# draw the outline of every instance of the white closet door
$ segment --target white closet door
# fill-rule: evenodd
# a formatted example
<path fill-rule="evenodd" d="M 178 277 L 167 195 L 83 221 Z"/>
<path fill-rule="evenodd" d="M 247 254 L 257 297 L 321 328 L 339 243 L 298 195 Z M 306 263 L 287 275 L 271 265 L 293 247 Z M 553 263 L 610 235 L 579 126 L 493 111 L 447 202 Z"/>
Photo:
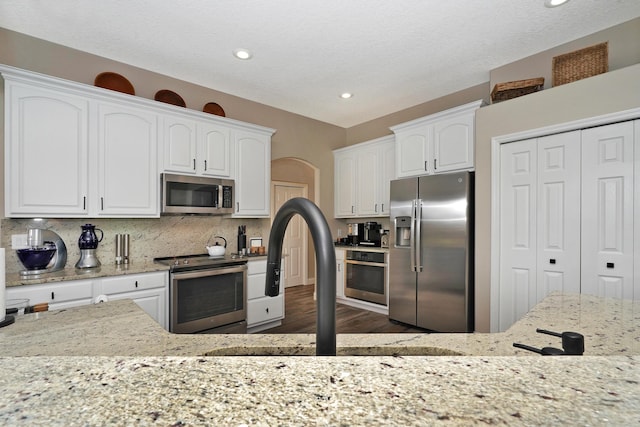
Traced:
<path fill-rule="evenodd" d="M 500 150 L 500 176 L 501 180 L 500 197 L 500 280 L 499 303 L 499 330 L 504 331 L 525 314 L 536 300 L 536 249 L 537 193 L 536 189 L 537 175 L 537 138 L 501 145 Z"/>
<path fill-rule="evenodd" d="M 582 134 L 583 164 L 582 195 L 582 293 L 592 294 L 606 297 L 633 298 L 633 195 L 634 163 L 633 122 L 624 122 L 585 130 Z"/>
<path fill-rule="evenodd" d="M 581 140 L 580 131 L 573 131 L 539 138 L 537 146 L 538 177 L 537 182 L 538 195 L 537 244 L 537 303 L 553 291 L 580 293 L 580 287 L 580 166 Z"/>

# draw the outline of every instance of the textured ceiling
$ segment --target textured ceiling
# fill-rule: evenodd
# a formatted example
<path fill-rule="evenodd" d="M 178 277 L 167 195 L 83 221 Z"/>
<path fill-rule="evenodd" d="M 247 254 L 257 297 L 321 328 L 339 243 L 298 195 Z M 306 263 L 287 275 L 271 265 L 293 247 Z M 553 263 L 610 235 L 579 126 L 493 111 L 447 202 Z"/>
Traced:
<path fill-rule="evenodd" d="M 0 0 L 0 27 L 19 32 L 139 67 L 343 127 L 349 127 L 489 80 L 489 70 L 640 16 L 640 0 L 572 0 L 564 6 L 551 9 L 543 6 L 544 0 L 243 0 L 102 0 Z M 231 52 L 240 47 L 249 49 L 255 54 L 251 61 L 238 61 Z M 354 93 L 354 98 L 345 101 L 338 97 L 345 90 Z"/>

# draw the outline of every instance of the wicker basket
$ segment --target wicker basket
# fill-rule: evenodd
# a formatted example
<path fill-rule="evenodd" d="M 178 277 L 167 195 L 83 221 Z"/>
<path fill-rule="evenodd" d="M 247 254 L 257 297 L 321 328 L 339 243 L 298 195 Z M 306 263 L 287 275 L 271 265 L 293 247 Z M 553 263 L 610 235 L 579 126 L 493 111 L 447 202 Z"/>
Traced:
<path fill-rule="evenodd" d="M 568 83 L 599 74 L 604 73 L 608 71 L 608 42 L 603 42 L 589 47 L 565 54 L 554 57 L 552 64 L 552 85 L 556 86 Z"/>
<path fill-rule="evenodd" d="M 491 99 L 493 103 L 507 100 L 542 90 L 544 83 L 544 78 L 540 77 L 539 78 L 529 79 L 496 84 L 491 93 Z"/>

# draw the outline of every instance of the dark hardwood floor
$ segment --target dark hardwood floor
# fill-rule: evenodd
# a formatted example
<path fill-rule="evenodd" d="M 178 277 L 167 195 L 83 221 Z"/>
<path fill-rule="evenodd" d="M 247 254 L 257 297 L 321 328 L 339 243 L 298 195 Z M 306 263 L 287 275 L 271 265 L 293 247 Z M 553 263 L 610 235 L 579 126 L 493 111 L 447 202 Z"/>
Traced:
<path fill-rule="evenodd" d="M 314 286 L 308 285 L 285 288 L 285 316 L 281 326 L 262 331 L 263 334 L 316 333 L 316 302 L 313 298 Z M 340 334 L 353 333 L 422 333 L 426 331 L 390 321 L 386 315 L 356 308 L 339 303 L 336 307 L 336 332 Z"/>

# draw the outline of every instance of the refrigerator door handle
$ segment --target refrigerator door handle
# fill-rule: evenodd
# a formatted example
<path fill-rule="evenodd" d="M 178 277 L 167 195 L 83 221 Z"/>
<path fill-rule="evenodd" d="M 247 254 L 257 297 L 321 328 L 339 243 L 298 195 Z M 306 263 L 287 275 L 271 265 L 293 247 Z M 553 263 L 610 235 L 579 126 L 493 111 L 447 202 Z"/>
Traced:
<path fill-rule="evenodd" d="M 417 201 L 415 198 L 412 202 L 411 214 L 410 237 L 410 247 L 411 269 L 413 272 L 417 272 L 416 263 L 416 242 L 415 238 L 416 210 L 416 205 Z"/>
<path fill-rule="evenodd" d="M 415 258 L 414 262 L 415 264 L 415 272 L 422 272 L 423 270 L 421 251 L 421 233 L 422 211 L 422 199 L 416 199 L 416 206 L 414 211 L 415 221 L 415 232 L 414 236 Z"/>

